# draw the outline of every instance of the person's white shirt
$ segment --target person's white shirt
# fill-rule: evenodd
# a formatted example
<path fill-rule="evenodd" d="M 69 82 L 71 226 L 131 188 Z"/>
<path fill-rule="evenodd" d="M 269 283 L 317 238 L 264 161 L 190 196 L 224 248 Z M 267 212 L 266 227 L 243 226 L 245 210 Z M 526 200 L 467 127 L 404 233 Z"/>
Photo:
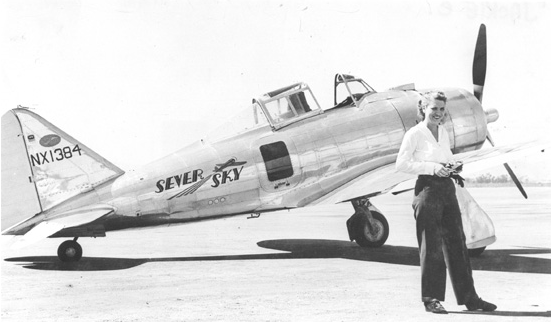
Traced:
<path fill-rule="evenodd" d="M 396 168 L 399 171 L 420 175 L 433 175 L 445 164 L 453 161 L 453 155 L 450 148 L 449 136 L 444 126 L 438 126 L 438 142 L 424 122 L 421 122 L 406 132 L 397 157 Z"/>

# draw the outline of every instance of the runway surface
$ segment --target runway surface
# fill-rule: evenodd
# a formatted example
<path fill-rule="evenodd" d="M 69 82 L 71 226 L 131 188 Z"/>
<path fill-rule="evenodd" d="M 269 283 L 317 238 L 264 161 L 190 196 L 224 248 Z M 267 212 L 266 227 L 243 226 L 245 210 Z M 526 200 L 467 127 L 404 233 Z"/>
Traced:
<path fill-rule="evenodd" d="M 256 219 L 248 219 L 244 216 L 177 226 L 115 232 L 108 232 L 106 238 L 80 238 L 85 253 L 80 262 L 72 264 L 61 263 L 56 256 L 57 247 L 64 239 L 48 239 L 37 245 L 17 251 L 9 249 L 12 237 L 2 235 L 1 294 L 1 321 L 174 321 L 441 321 L 540 321 L 551 317 L 551 187 L 526 187 L 530 199 L 524 200 L 516 188 L 470 188 L 471 193 L 494 221 L 497 239 L 480 257 L 472 260 L 476 288 L 481 297 L 498 305 L 498 311 L 490 313 L 470 312 L 457 305 L 449 280 L 444 305 L 451 314 L 442 316 L 424 312 L 420 297 L 420 272 L 411 204 L 411 193 L 373 198 L 372 202 L 384 213 L 390 223 L 390 236 L 386 244 L 378 249 L 364 249 L 348 241 L 345 222 L 353 212 L 351 205 L 347 204 L 265 214 Z"/>

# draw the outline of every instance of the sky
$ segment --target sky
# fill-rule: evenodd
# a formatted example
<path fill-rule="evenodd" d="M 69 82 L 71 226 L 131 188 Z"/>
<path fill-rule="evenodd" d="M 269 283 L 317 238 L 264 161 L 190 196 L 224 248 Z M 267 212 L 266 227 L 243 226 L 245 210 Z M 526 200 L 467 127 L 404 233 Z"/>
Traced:
<path fill-rule="evenodd" d="M 124 170 L 134 169 L 182 148 L 203 137 L 263 93 L 300 81 L 309 84 L 323 108 L 331 107 L 334 73 L 347 73 L 361 77 L 378 91 L 412 82 L 418 89 L 434 87 L 459 87 L 472 91 L 472 61 L 479 24 L 486 23 L 488 39 L 488 66 L 482 106 L 499 109 L 500 119 L 488 126 L 496 143 L 503 144 L 550 136 L 551 110 L 548 93 L 551 88 L 551 8 L 546 2 L 524 1 L 257 1 L 24 1 L 4 0 L 0 3 L 0 104 L 2 114 L 19 105 L 28 107 Z M 529 157 L 511 164 L 519 176 L 551 179 L 551 158 Z"/>

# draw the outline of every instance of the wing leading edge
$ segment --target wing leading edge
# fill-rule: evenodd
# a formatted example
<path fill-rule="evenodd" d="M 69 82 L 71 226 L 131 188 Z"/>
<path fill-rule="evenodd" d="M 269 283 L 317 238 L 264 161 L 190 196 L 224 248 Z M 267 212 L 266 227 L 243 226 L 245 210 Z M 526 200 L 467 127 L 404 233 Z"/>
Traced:
<path fill-rule="evenodd" d="M 363 197 L 374 197 L 388 192 L 397 193 L 407 191 L 413 189 L 415 183 L 416 175 L 400 172 L 395 169 L 395 162 L 368 172 L 362 175 L 342 186 L 311 202 L 307 206 L 339 203 Z M 462 153 L 454 155 L 455 159 L 462 161 L 466 165 L 463 174 L 469 174 L 496 166 L 500 166 L 505 162 L 544 151 L 551 146 L 551 142 L 545 141 L 531 141 L 522 143 L 499 146 Z"/>

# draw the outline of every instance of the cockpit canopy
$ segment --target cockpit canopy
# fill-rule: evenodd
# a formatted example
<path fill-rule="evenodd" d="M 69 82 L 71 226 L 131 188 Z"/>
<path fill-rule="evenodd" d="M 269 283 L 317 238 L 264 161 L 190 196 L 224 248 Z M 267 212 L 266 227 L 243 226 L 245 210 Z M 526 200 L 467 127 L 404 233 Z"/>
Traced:
<path fill-rule="evenodd" d="M 258 98 L 253 101 L 255 108 L 260 108 L 263 112 L 274 131 L 283 127 L 304 119 L 323 113 L 323 112 L 309 87 L 304 83 L 298 83 L 267 93 Z"/>
<path fill-rule="evenodd" d="M 336 74 L 334 82 L 334 103 L 335 107 L 339 107 L 351 105 L 354 106 L 358 106 L 359 100 L 367 94 L 375 93 L 377 92 L 362 79 L 351 75 L 341 74 Z"/>
<path fill-rule="evenodd" d="M 270 125 L 273 130 L 277 130 L 283 127 L 307 118 L 323 113 L 323 112 L 309 87 L 304 83 L 298 83 L 265 94 L 253 100 L 253 104 L 243 109 L 219 127 L 209 133 L 206 139 L 212 142 L 222 140 L 237 134 L 242 133 Z"/>

